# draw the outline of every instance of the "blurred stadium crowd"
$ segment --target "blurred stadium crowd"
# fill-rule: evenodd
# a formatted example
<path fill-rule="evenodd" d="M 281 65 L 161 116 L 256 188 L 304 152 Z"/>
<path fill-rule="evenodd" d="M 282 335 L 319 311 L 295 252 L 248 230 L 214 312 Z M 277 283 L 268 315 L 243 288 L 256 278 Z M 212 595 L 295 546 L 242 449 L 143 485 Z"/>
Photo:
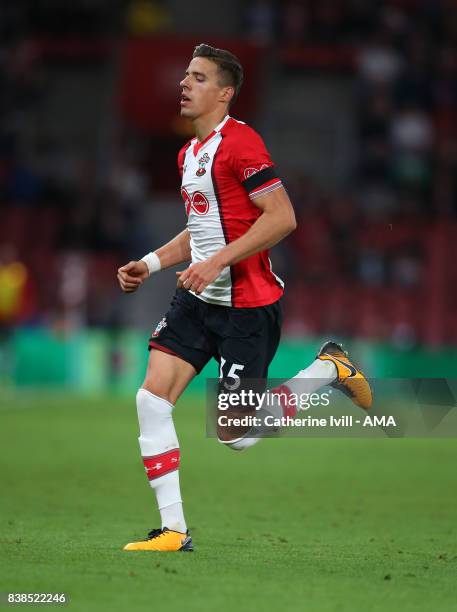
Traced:
<path fill-rule="evenodd" d="M 452 0 L 332 0 L 257 1 L 234 3 L 239 13 L 239 38 L 261 47 L 264 59 L 280 74 L 306 75 L 319 73 L 329 79 L 345 77 L 352 86 L 354 126 L 346 148 L 355 160 L 342 185 L 334 190 L 304 171 L 281 167 L 299 219 L 299 228 L 279 250 L 278 265 L 288 287 L 285 302 L 285 331 L 291 335 L 339 334 L 389 341 L 406 348 L 422 343 L 436 346 L 457 342 L 457 275 L 453 262 L 457 233 L 457 4 Z M 0 14 L 0 327 L 28 324 L 119 325 L 114 305 L 116 298 L 115 270 L 118 264 L 149 250 L 150 234 L 145 227 L 147 205 L 168 189 L 175 195 L 178 215 L 178 181 L 174 166 L 167 171 L 171 178 L 162 185 L 150 179 L 149 169 L 158 162 L 151 150 L 169 148 L 171 160 L 185 137 L 170 133 L 167 141 L 129 130 L 121 113 L 112 113 L 109 136 L 97 134 L 95 153 L 76 153 L 72 141 L 52 137 L 39 127 L 48 92 L 59 73 L 76 64 L 81 71 L 108 67 L 116 80 L 120 37 L 153 37 L 174 30 L 174 14 L 167 2 L 131 1 L 126 10 L 122 3 L 86 2 L 60 3 L 51 1 L 3 3 Z"/>

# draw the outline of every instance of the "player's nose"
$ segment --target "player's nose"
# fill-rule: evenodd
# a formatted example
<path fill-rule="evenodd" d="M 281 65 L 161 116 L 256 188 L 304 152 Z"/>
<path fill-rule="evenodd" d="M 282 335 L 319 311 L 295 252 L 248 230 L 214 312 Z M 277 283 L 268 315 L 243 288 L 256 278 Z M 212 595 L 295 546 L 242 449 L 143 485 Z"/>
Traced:
<path fill-rule="evenodd" d="M 185 76 L 180 83 L 180 85 L 182 88 L 190 86 L 189 85 L 188 76 Z"/>

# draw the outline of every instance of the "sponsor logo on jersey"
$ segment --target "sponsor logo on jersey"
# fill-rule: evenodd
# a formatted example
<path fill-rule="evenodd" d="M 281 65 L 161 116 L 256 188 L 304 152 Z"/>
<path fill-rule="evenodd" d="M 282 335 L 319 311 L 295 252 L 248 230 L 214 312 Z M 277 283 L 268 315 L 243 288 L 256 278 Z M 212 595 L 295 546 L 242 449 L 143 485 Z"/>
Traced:
<path fill-rule="evenodd" d="M 206 169 L 205 166 L 210 160 L 208 153 L 206 153 L 198 160 L 199 168 L 196 172 L 196 175 L 200 177 L 206 173 Z"/>
<path fill-rule="evenodd" d="M 259 166 L 261 167 L 249 167 L 244 170 L 244 179 L 248 179 L 248 178 L 266 168 L 268 168 L 268 164 L 263 164 Z"/>
<path fill-rule="evenodd" d="M 181 193 L 184 200 L 186 213 L 188 217 L 191 211 L 200 216 L 203 216 L 207 214 L 209 210 L 209 203 L 207 199 L 204 194 L 198 191 L 194 192 L 191 197 L 185 188 L 181 188 Z"/>
<path fill-rule="evenodd" d="M 156 337 L 160 335 L 161 330 L 167 326 L 166 318 L 164 317 L 163 317 L 158 324 L 152 335 L 152 337 Z"/>

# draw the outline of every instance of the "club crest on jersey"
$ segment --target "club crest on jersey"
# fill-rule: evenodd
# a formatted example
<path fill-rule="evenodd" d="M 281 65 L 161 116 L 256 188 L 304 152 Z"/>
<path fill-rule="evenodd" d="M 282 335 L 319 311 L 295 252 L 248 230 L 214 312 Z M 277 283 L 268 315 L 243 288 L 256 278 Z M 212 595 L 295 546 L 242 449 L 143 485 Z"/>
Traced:
<path fill-rule="evenodd" d="M 244 178 L 247 179 L 253 175 L 268 167 L 268 164 L 263 164 L 259 166 L 261 167 L 249 167 L 244 170 Z"/>
<path fill-rule="evenodd" d="M 198 161 L 199 167 L 195 174 L 198 176 L 202 176 L 206 173 L 206 169 L 205 166 L 210 160 L 208 153 L 205 153 Z"/>
<path fill-rule="evenodd" d="M 152 334 L 152 337 L 156 337 L 160 335 L 161 330 L 167 326 L 166 318 L 164 316 L 157 325 L 156 328 Z"/>

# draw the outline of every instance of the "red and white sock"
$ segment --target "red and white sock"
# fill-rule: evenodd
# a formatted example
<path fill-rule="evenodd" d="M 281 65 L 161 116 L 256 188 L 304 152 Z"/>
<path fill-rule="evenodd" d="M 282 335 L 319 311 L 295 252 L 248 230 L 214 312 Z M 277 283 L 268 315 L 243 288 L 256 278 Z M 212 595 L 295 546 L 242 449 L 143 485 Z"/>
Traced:
<path fill-rule="evenodd" d="M 300 371 L 291 379 L 285 383 L 291 393 L 298 395 L 303 394 L 310 394 L 314 393 L 324 386 L 333 382 L 337 375 L 336 366 L 330 361 L 323 361 L 317 358 L 312 364 L 305 369 Z"/>
<path fill-rule="evenodd" d="M 269 405 L 268 410 L 274 417 L 279 418 L 285 416 L 293 417 L 297 414 L 298 408 L 295 402 L 288 401 L 291 395 L 312 394 L 324 386 L 333 382 L 337 375 L 336 366 L 330 361 L 323 361 L 317 358 L 309 367 L 298 372 L 297 375 L 273 390 L 281 395 L 281 400 L 277 400 L 271 405 Z M 230 442 L 223 442 L 228 446 L 234 450 L 243 450 L 257 443 L 263 437 L 246 437 Z"/>
<path fill-rule="evenodd" d="M 139 442 L 146 474 L 151 486 L 155 492 L 162 523 L 162 528 L 166 526 L 170 529 L 184 533 L 188 529 L 184 518 L 179 479 L 180 449 L 172 417 L 173 405 L 161 398 L 140 387 L 136 397 L 137 408 L 140 431 Z"/>

